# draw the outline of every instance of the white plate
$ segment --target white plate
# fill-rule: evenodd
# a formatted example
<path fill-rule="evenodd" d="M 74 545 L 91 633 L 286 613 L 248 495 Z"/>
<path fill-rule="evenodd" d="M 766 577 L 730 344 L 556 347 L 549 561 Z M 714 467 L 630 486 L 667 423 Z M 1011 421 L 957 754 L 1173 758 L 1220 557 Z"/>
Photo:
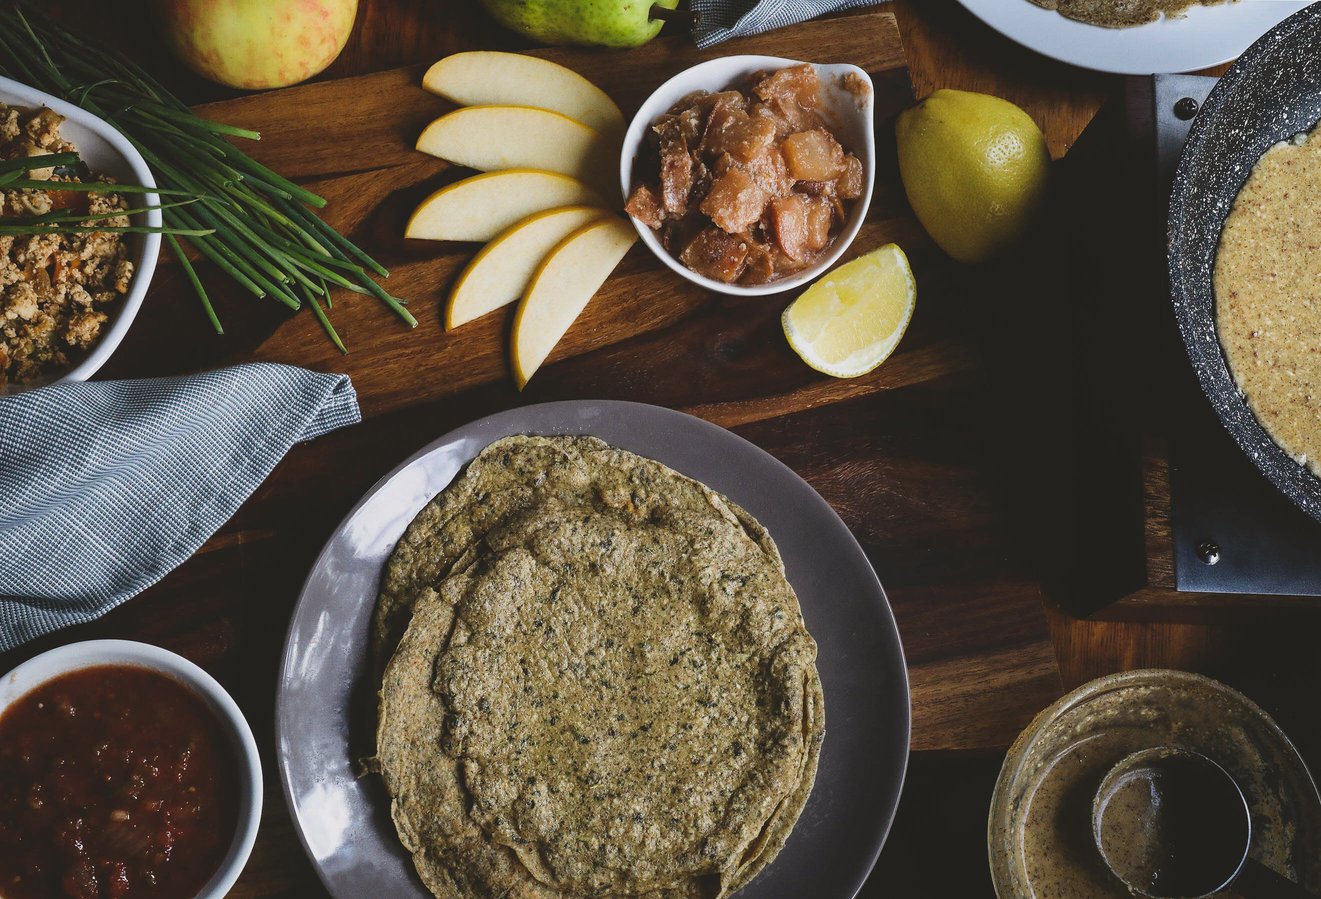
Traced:
<path fill-rule="evenodd" d="M 114 126 L 82 109 L 48 94 L 10 79 L 0 77 L 0 102 L 28 109 L 48 107 L 66 119 L 61 128 L 61 135 L 75 146 L 81 158 L 92 171 L 112 176 L 119 182 L 155 187 L 156 183 L 147 164 L 139 152 Z M 53 382 L 85 381 L 100 369 L 119 345 L 141 306 L 155 269 L 161 242 L 160 233 L 128 234 L 134 273 L 127 295 L 115 307 L 109 324 L 83 360 L 73 368 L 50 378 L 29 383 L 0 386 L 0 396 L 17 393 Z M 136 208 L 160 204 L 159 194 L 131 194 L 130 204 Z M 158 209 L 137 216 L 143 226 L 161 227 L 163 217 Z"/>
<path fill-rule="evenodd" d="M 1216 6 L 1195 6 L 1182 16 L 1119 30 L 1077 22 L 1026 0 L 959 0 L 969 11 L 1005 36 L 1041 54 L 1073 65 L 1105 72 L 1139 75 L 1189 72 L 1229 62 L 1246 50 L 1256 39 L 1290 15 L 1310 5 L 1306 0 L 1241 0 Z"/>

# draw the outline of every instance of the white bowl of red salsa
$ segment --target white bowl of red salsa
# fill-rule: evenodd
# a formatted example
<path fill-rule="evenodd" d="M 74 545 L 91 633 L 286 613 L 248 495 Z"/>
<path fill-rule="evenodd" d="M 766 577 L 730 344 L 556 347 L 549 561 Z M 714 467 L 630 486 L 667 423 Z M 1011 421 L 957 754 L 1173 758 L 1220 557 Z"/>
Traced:
<path fill-rule="evenodd" d="M 121 640 L 97 640 L 62 646 L 31 659 L 0 679 L 0 896 L 4 899 L 222 898 L 237 881 L 255 842 L 262 802 L 262 774 L 254 737 L 238 706 L 215 679 L 189 660 L 156 646 Z"/>

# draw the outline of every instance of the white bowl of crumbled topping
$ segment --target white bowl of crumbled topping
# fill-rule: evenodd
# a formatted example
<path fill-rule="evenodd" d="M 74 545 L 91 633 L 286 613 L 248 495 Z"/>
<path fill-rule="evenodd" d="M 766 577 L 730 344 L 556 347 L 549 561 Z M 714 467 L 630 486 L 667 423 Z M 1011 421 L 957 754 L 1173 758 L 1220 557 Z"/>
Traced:
<path fill-rule="evenodd" d="M 875 174 L 873 86 L 864 70 L 849 64 L 821 65 L 768 56 L 741 55 L 715 59 L 690 68 L 661 85 L 638 110 L 624 138 L 619 171 L 627 210 L 642 240 L 663 263 L 683 277 L 713 291 L 744 296 L 780 293 L 814 280 L 838 260 L 858 233 L 869 207 Z"/>
<path fill-rule="evenodd" d="M 161 243 L 160 233 L 143 234 L 125 234 L 127 267 L 120 267 L 117 275 L 106 279 L 107 288 L 117 294 L 112 302 L 86 308 L 95 313 L 76 320 L 66 317 L 60 319 L 58 340 L 86 340 L 86 346 L 69 345 L 67 365 L 53 364 L 17 383 L 9 383 L 5 369 L 11 366 L 7 357 L 0 360 L 0 397 L 56 382 L 85 381 L 101 368 L 121 342 L 141 306 L 156 265 Z M 64 119 L 58 123 L 58 136 L 75 148 L 86 167 L 93 175 L 108 176 L 119 182 L 154 187 L 154 177 L 142 156 L 118 130 L 108 123 L 78 107 L 46 93 L 5 78 L 0 78 L 0 105 L 29 112 L 47 109 Z M 28 306 L 5 302 L 4 287 L 0 287 L 0 357 L 11 356 L 6 344 L 5 319 L 16 325 L 19 315 L 32 313 Z M 125 204 L 134 208 L 160 205 L 157 193 L 125 195 Z M 163 221 L 159 209 L 133 216 L 134 224 L 159 228 Z M 32 328 L 21 334 L 12 326 L 10 340 L 32 342 Z M 90 241 L 82 242 L 77 249 L 95 253 Z M 9 252 L 0 255 L 0 264 L 13 265 Z M 59 272 L 46 276 L 59 279 Z"/>

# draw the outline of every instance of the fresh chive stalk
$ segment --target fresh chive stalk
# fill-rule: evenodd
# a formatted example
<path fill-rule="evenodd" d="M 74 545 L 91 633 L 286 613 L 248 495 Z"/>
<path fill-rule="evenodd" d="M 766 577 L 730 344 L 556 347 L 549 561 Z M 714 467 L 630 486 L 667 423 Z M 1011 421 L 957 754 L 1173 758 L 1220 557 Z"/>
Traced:
<path fill-rule="evenodd" d="M 137 208 L 119 208 L 100 213 L 59 210 L 31 215 L 0 215 L 0 236 L 19 236 L 39 234 L 82 233 L 156 233 L 195 237 L 212 235 L 213 230 L 185 229 L 168 226 L 111 226 L 90 224 L 97 221 L 159 210 L 164 210 L 196 203 L 203 198 L 180 191 L 165 190 L 166 195 L 186 195 L 188 199 L 168 204 L 151 205 Z M 109 182 L 71 182 L 22 178 L 30 169 L 77 165 L 82 161 L 75 151 L 0 161 L 0 190 L 31 189 L 49 191 L 112 193 L 160 193 L 159 189 L 136 185 L 121 185 Z"/>
<path fill-rule="evenodd" d="M 258 163 L 233 144 L 230 139 L 260 139 L 259 133 L 201 118 L 115 47 L 65 29 L 39 10 L 33 0 L 13 0 L 0 7 L 0 73 L 70 101 L 113 124 L 143 155 L 159 180 L 163 196 L 186 196 L 201 202 L 161 204 L 166 236 L 216 333 L 224 331 L 180 237 L 246 290 L 259 297 L 270 296 L 295 310 L 307 304 L 337 349 L 348 352 L 329 320 L 332 286 L 375 296 L 412 328 L 417 324 L 403 300 L 393 296 L 372 277 L 388 278 L 388 270 L 308 209 L 325 207 L 325 199 Z M 26 186 L 33 160 L 21 160 L 22 167 L 0 163 L 0 188 Z M 56 155 L 38 158 L 41 166 L 69 164 Z M 80 225 L 62 230 L 141 231 Z M 95 190 L 93 185 L 69 185 L 69 189 Z M 127 194 L 134 190 L 111 186 Z"/>
<path fill-rule="evenodd" d="M 127 226 L 92 224 L 101 220 L 133 215 L 159 209 L 164 210 L 174 206 L 197 202 L 196 197 L 179 204 L 156 205 L 136 208 L 116 209 L 101 213 L 79 212 L 69 213 L 57 211 L 33 215 L 18 215 L 0 216 L 0 235 L 11 236 L 78 233 L 153 233 L 194 238 L 208 237 L 214 233 L 212 229 L 135 225 Z"/>
<path fill-rule="evenodd" d="M 72 165 L 79 162 L 78 154 L 71 151 L 35 157 L 25 157 L 17 159 L 0 161 L 0 177 L 7 178 L 11 177 L 16 178 L 23 176 L 32 169 Z"/>

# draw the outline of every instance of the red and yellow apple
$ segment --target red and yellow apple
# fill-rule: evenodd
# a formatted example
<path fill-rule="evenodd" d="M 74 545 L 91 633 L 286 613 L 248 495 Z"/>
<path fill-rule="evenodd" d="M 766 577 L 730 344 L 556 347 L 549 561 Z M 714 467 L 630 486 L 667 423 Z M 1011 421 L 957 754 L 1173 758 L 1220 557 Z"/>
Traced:
<path fill-rule="evenodd" d="M 316 75 L 329 66 L 341 52 L 352 29 L 358 5 L 357 0 L 156 0 L 156 11 L 163 35 L 183 62 L 203 76 L 223 84 L 242 89 L 264 89 L 289 86 Z"/>

